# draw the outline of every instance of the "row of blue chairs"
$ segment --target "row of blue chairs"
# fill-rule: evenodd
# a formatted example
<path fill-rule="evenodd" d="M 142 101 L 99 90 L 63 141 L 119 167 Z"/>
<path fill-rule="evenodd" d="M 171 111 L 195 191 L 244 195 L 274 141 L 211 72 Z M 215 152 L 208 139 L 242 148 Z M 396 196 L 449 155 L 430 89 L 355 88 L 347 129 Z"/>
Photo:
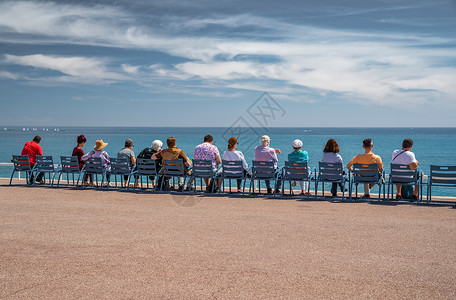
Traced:
<path fill-rule="evenodd" d="M 352 170 L 345 176 L 344 167 L 341 163 L 331 163 L 319 162 L 318 169 L 310 170 L 306 162 L 285 162 L 284 168 L 274 169 L 274 162 L 260 161 L 253 161 L 251 168 L 247 171 L 243 170 L 242 161 L 230 161 L 222 160 L 222 164 L 214 171 L 211 160 L 194 160 L 188 171 L 185 167 L 183 160 L 164 160 L 162 169 L 158 170 L 154 160 L 137 158 L 136 168 L 131 169 L 126 158 L 111 158 L 109 169 L 104 167 L 100 158 L 90 158 L 80 171 L 77 156 L 61 156 L 61 164 L 57 168 L 54 164 L 52 156 L 37 156 L 35 165 L 31 168 L 28 155 L 14 155 L 12 160 L 14 167 L 10 181 L 10 185 L 15 172 L 25 172 L 28 183 L 30 176 L 35 176 L 41 172 L 48 175 L 50 185 L 54 185 L 54 180 L 58 174 L 56 186 L 59 186 L 62 175 L 66 173 L 67 185 L 70 185 L 70 176 L 74 185 L 78 185 L 82 176 L 91 175 L 98 186 L 98 176 L 102 177 L 100 187 L 106 181 L 107 189 L 113 181 L 117 189 L 117 176 L 127 176 L 127 188 L 131 178 L 138 178 L 140 182 L 140 187 L 144 189 L 144 178 L 147 189 L 154 179 L 161 177 L 159 186 L 153 186 L 156 191 L 163 191 L 165 179 L 172 179 L 174 184 L 175 179 L 179 177 L 183 178 L 182 192 L 187 179 L 188 191 L 197 192 L 197 179 L 201 180 L 200 187 L 203 188 L 202 180 L 206 178 L 214 182 L 220 178 L 221 184 L 219 193 L 226 190 L 225 181 L 229 182 L 229 192 L 232 192 L 232 180 L 243 180 L 242 194 L 245 195 L 246 183 L 250 178 L 248 195 L 255 195 L 255 184 L 258 183 L 258 192 L 261 193 L 261 181 L 271 181 L 274 187 L 281 187 L 281 195 L 285 195 L 285 182 L 290 184 L 289 190 L 292 194 L 292 182 L 307 181 L 307 197 L 309 197 L 311 182 L 315 185 L 315 197 L 318 197 L 319 184 L 321 184 L 321 197 L 325 196 L 324 188 L 326 183 L 337 183 L 342 187 L 342 199 L 345 199 L 346 184 L 350 201 L 354 190 L 357 199 L 359 184 L 370 184 L 379 186 L 378 199 L 381 200 L 383 190 L 383 200 L 389 201 L 393 193 L 395 184 L 419 186 L 419 200 L 422 200 L 422 188 L 427 184 L 427 195 L 426 199 L 428 203 L 432 201 L 432 186 L 456 187 L 456 166 L 439 166 L 431 165 L 428 181 L 424 182 L 418 170 L 411 170 L 409 165 L 391 164 L 391 172 L 386 176 L 378 171 L 378 164 L 354 164 Z M 212 184 L 212 194 L 217 185 Z M 277 190 L 273 188 L 273 197 Z M 384 191 L 386 183 L 388 191 Z M 43 182 L 46 183 L 46 175 Z"/>

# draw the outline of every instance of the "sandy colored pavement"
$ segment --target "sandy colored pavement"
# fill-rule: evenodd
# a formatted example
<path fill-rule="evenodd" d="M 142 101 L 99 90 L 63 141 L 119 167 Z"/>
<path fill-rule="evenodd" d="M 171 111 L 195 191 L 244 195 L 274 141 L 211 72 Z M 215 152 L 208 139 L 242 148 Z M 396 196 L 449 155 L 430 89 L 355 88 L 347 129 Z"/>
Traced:
<path fill-rule="evenodd" d="M 11 299 L 268 299 L 456 299 L 456 210 L 450 207 L 404 205 L 381 205 L 373 203 L 339 203 L 327 201 L 305 201 L 253 198 L 171 196 L 167 194 L 128 193 L 116 191 L 58 189 L 41 187 L 6 186 L 7 180 L 0 180 L 0 299 Z"/>

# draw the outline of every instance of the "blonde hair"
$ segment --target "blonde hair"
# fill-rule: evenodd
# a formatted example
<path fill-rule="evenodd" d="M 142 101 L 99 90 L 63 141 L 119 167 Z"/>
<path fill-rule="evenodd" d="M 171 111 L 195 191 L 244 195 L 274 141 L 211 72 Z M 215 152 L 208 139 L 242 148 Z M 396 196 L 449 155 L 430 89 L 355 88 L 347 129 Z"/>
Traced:
<path fill-rule="evenodd" d="M 260 144 L 264 146 L 266 146 L 270 141 L 270 137 L 266 135 L 265 135 L 261 137 Z"/>
<path fill-rule="evenodd" d="M 152 146 L 151 147 L 155 150 L 157 151 L 161 149 L 163 145 L 163 144 L 164 143 L 159 140 L 155 140 L 152 142 Z"/>

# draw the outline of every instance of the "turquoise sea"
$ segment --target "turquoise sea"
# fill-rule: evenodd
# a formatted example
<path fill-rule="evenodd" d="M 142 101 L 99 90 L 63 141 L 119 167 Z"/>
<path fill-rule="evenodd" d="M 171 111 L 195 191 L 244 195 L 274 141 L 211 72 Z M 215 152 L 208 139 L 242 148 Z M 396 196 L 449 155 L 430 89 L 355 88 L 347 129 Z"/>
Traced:
<path fill-rule="evenodd" d="M 362 140 L 368 137 L 374 140 L 374 153 L 382 157 L 386 172 L 389 172 L 392 152 L 396 149 L 400 149 L 403 138 L 411 138 L 414 142 L 413 151 L 420 164 L 419 169 L 428 175 L 430 164 L 456 165 L 456 128 L 319 128 L 315 127 L 303 128 L 282 128 L 235 127 L 231 128 L 211 127 L 206 128 L 200 127 L 59 127 L 10 127 L 2 126 L 0 130 L 0 142 L 2 146 L 0 152 L 0 162 L 11 162 L 11 154 L 20 154 L 24 143 L 37 135 L 42 137 L 41 145 L 45 155 L 52 155 L 57 164 L 60 155 L 71 155 L 73 149 L 76 145 L 76 136 L 83 133 L 88 141 L 83 150 L 87 152 L 92 149 L 97 139 L 101 139 L 110 144 L 104 149 L 112 156 L 116 156 L 117 152 L 123 147 L 125 139 L 129 138 L 133 140 L 135 145 L 134 150 L 137 155 L 143 148 L 151 145 L 153 140 L 157 139 L 162 140 L 166 148 L 166 139 L 170 136 L 174 136 L 177 140 L 177 146 L 185 151 L 189 158 L 193 157 L 193 148 L 202 142 L 205 135 L 210 133 L 214 138 L 214 144 L 218 146 L 221 153 L 226 149 L 226 142 L 230 136 L 236 136 L 239 141 L 238 150 L 243 151 L 248 163 L 253 159 L 253 148 L 259 144 L 260 137 L 265 134 L 271 137 L 271 147 L 280 149 L 282 153 L 279 157 L 279 167 L 287 157 L 292 150 L 291 145 L 294 139 L 301 139 L 304 143 L 303 147 L 309 154 L 309 165 L 313 168 L 318 166 L 318 162 L 321 158 L 324 145 L 329 138 L 334 138 L 339 143 L 341 155 L 345 164 L 355 155 L 363 152 L 362 145 Z M 442 189 L 435 189 L 435 195 L 450 196 L 456 196 L 456 189 Z M 10 177 L 12 168 L 8 166 L 1 166 L 0 171 L 0 177 Z"/>

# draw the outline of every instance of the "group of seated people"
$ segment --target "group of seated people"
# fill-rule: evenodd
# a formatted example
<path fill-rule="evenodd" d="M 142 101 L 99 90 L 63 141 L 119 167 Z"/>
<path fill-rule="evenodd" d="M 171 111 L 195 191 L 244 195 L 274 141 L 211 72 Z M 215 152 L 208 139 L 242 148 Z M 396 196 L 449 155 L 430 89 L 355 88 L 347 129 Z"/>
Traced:
<path fill-rule="evenodd" d="M 205 135 L 203 143 L 196 146 L 193 155 L 194 160 L 211 160 L 214 174 L 220 175 L 221 171 L 219 167 L 223 161 L 241 161 L 246 176 L 249 167 L 242 152 L 236 149 L 238 142 L 237 137 L 232 137 L 228 140 L 227 149 L 221 156 L 217 147 L 213 143 L 212 135 Z M 159 140 L 154 140 L 151 146 L 144 149 L 139 153 L 138 158 L 154 160 L 159 171 L 164 160 L 175 160 L 182 159 L 186 170 L 193 164 L 182 149 L 177 148 L 175 137 L 169 137 L 166 142 L 168 148 L 162 149 L 163 143 Z M 109 144 L 97 139 L 93 150 L 85 154 L 82 148 L 88 140 L 81 134 L 77 138 L 77 145 L 73 150 L 72 156 L 78 156 L 79 168 L 82 169 L 86 161 L 91 158 L 101 158 L 103 165 L 109 174 L 110 162 L 110 155 L 103 149 Z M 351 159 L 346 168 L 351 171 L 354 164 L 378 164 L 378 171 L 383 173 L 383 163 L 381 157 L 372 153 L 373 143 L 370 138 L 366 138 L 363 142 L 364 153 L 357 155 Z M 260 145 L 254 149 L 254 161 L 272 161 L 276 170 L 278 171 L 278 154 L 281 154 L 281 150 L 270 147 L 270 137 L 265 135 L 260 138 Z M 414 170 L 418 167 L 418 163 L 412 151 L 413 141 L 407 138 L 402 142 L 402 148 L 394 151 L 392 157 L 393 163 L 410 165 L 410 169 Z M 333 139 L 328 139 L 323 151 L 322 162 L 343 164 L 338 143 Z M 21 154 L 28 154 L 32 167 L 36 161 L 36 155 L 43 155 L 40 144 L 41 137 L 37 136 L 32 140 L 26 143 Z M 297 139 L 292 142 L 292 152 L 288 154 L 288 161 L 295 162 L 308 162 L 309 158 L 307 151 L 302 150 L 303 142 Z M 136 157 L 133 150 L 134 145 L 132 139 L 127 139 L 124 147 L 117 153 L 117 157 L 127 157 L 130 169 L 134 169 L 136 164 Z M 213 181 L 205 178 L 206 191 L 216 191 L 220 186 L 220 179 Z M 300 185 L 302 195 L 306 193 L 305 181 L 300 182 L 293 182 L 292 186 Z M 344 188 L 341 184 L 333 183 L 331 189 L 332 196 L 337 196 L 337 187 Z M 363 197 L 369 198 L 372 185 L 365 184 Z M 83 179 L 83 185 L 93 184 L 91 175 L 86 174 Z M 267 194 L 273 192 L 270 181 L 266 180 Z M 401 185 L 396 185 L 397 191 L 396 199 L 401 199 Z M 183 192 L 183 178 L 179 176 L 178 181 L 179 189 Z M 280 178 L 279 176 L 275 187 L 276 193 L 280 192 Z M 418 193 L 417 185 L 413 192 L 412 200 L 416 200 Z M 42 174 L 39 174 L 35 181 L 39 183 L 42 182 Z M 239 193 L 241 190 L 241 180 L 237 180 L 237 187 Z M 128 184 L 128 176 L 124 176 L 125 184 Z M 135 178 L 135 186 L 139 186 L 138 178 Z M 192 182 L 188 181 L 187 190 Z M 165 181 L 165 186 L 169 183 Z"/>

